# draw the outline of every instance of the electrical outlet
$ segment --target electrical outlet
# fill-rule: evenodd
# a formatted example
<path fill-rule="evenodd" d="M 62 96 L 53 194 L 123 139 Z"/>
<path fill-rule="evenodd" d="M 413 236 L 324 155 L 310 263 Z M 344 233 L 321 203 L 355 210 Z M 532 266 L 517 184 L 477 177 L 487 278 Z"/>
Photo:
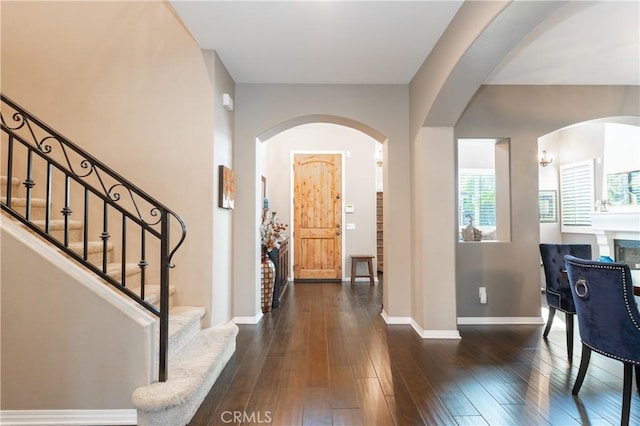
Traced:
<path fill-rule="evenodd" d="M 487 302 L 487 296 L 486 287 L 479 287 L 479 293 L 480 303 L 482 304 L 486 304 Z"/>

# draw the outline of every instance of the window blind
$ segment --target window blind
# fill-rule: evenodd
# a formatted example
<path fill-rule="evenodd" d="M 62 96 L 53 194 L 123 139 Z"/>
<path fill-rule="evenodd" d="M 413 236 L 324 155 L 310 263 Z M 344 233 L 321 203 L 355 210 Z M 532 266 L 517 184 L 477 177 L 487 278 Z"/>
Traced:
<path fill-rule="evenodd" d="M 569 226 L 591 226 L 591 214 L 594 204 L 594 172 L 593 159 L 588 161 L 563 165 L 560 169 L 561 220 L 562 227 Z"/>
<path fill-rule="evenodd" d="M 459 210 L 460 214 L 459 223 L 465 226 L 469 223 L 469 217 L 473 218 L 473 224 L 477 226 L 496 226 L 496 195 L 495 174 L 459 174 L 459 198 L 460 206 Z"/>

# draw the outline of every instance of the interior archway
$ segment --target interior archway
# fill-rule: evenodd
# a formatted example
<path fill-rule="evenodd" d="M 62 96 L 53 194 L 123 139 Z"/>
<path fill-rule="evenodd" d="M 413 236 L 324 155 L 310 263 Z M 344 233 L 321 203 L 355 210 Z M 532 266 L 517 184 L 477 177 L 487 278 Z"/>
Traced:
<path fill-rule="evenodd" d="M 264 142 L 275 135 L 284 131 L 304 124 L 315 123 L 327 123 L 340 125 L 358 130 L 370 136 L 379 142 L 383 143 L 388 139 L 383 133 L 370 126 L 359 121 L 344 117 L 334 115 L 322 114 L 314 114 L 295 117 L 280 123 L 261 133 L 257 138 L 260 142 Z"/>
<path fill-rule="evenodd" d="M 339 209 L 340 239 L 342 243 L 335 253 L 331 250 L 327 255 L 335 254 L 339 259 L 341 281 L 350 280 L 349 272 L 350 256 L 356 253 L 368 253 L 375 256 L 376 251 L 375 242 L 376 215 L 375 196 L 375 178 L 376 172 L 375 157 L 377 141 L 361 131 L 345 126 L 328 123 L 307 123 L 283 131 L 268 139 L 262 146 L 262 156 L 263 174 L 266 178 L 268 199 L 271 213 L 276 212 L 280 222 L 290 225 L 289 236 L 294 235 L 291 231 L 295 228 L 293 169 L 284 165 L 293 165 L 294 156 L 312 154 L 338 154 L 341 158 L 341 171 L 340 204 L 344 206 Z M 289 238 L 289 251 L 291 255 L 298 254 L 297 239 Z M 325 262 L 330 260 L 323 255 L 315 260 Z M 314 251 L 317 254 L 321 247 L 316 247 Z M 302 278 L 296 274 L 295 278 Z"/>
<path fill-rule="evenodd" d="M 570 125 L 541 136 L 538 140 L 538 151 L 540 156 L 545 151 L 547 164 L 540 163 L 539 174 L 539 190 L 557 198 L 557 202 L 548 218 L 542 217 L 540 225 L 540 241 L 555 243 L 588 243 L 593 245 L 593 254 L 599 256 L 598 243 L 593 233 L 570 233 L 562 229 L 560 209 L 560 193 L 558 173 L 561 166 L 586 160 L 594 159 L 594 209 L 599 210 L 609 210 L 607 206 L 602 205 L 603 200 L 607 203 L 607 175 L 615 173 L 640 169 L 640 153 L 632 152 L 625 153 L 611 145 L 628 144 L 629 149 L 633 149 L 637 144 L 637 139 L 640 126 L 640 116 L 616 116 L 588 120 Z M 614 203 L 611 210 L 629 210 L 640 209 L 636 201 L 632 204 L 630 199 Z"/>
<path fill-rule="evenodd" d="M 376 257 L 376 211 L 376 176 L 380 174 L 384 175 L 384 161 L 375 162 L 380 158 L 378 146 L 385 147 L 386 138 L 382 133 L 367 125 L 345 117 L 326 115 L 306 115 L 285 121 L 264 132 L 257 138 L 261 152 L 258 159 L 261 174 L 266 177 L 270 211 L 276 211 L 281 222 L 293 227 L 293 192 L 291 167 L 284 167 L 291 163 L 294 153 L 343 153 L 343 184 L 342 233 L 343 237 L 342 260 L 342 281 L 350 279 L 350 256 L 355 253 L 370 253 Z M 293 278 L 293 259 L 296 248 L 289 229 L 290 280 Z M 344 207 L 348 205 L 352 208 L 348 212 Z M 263 188 L 256 188 L 261 192 Z"/>

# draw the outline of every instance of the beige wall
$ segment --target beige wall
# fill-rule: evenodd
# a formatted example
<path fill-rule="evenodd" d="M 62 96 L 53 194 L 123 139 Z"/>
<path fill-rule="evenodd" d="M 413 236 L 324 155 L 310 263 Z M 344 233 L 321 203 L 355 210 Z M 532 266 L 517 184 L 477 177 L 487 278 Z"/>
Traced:
<path fill-rule="evenodd" d="M 130 303 L 80 268 L 69 263 L 58 251 L 43 243 L 4 217 L 1 228 L 2 253 L 0 266 L 1 276 L 1 371 L 0 404 L 3 410 L 87 410 L 132 409 L 131 396 L 136 387 L 149 384 L 157 373 L 153 367 L 151 347 L 154 336 L 155 319 L 149 314 Z"/>
<path fill-rule="evenodd" d="M 455 187 L 454 174 L 451 168 L 451 160 L 454 156 L 453 128 L 422 128 L 414 142 L 413 160 L 414 182 L 421 193 L 412 200 L 414 209 L 412 234 L 413 242 L 413 265 L 412 326 L 422 337 L 433 338 L 459 338 L 456 322 L 455 301 L 455 270 L 450 266 L 454 259 L 455 229 L 456 218 L 454 206 L 455 193 L 447 188 Z"/>
<path fill-rule="evenodd" d="M 261 213 L 261 158 L 257 138 L 266 138 L 295 125 L 318 121 L 335 122 L 350 122 L 352 127 L 368 128 L 367 133 L 379 140 L 386 138 L 384 183 L 385 193 L 385 242 L 384 307 L 390 315 L 408 317 L 410 313 L 410 226 L 409 167 L 410 162 L 408 140 L 408 90 L 407 86 L 331 85 L 271 85 L 237 84 L 236 91 L 235 151 L 234 164 L 237 180 L 236 209 L 234 216 L 234 294 L 242 294 L 243 298 L 234 297 L 234 315 L 247 322 L 259 319 L 259 245 L 257 229 Z M 394 277 L 387 283 L 388 276 Z"/>
<path fill-rule="evenodd" d="M 210 238 L 211 250 L 213 254 L 212 263 L 212 286 L 201 290 L 209 292 L 207 300 L 211 299 L 210 306 L 211 323 L 216 324 L 226 321 L 232 318 L 231 306 L 232 302 L 232 261 L 233 245 L 232 240 L 233 210 L 219 208 L 219 175 L 218 168 L 221 164 L 232 169 L 233 163 L 233 135 L 234 113 L 223 106 L 222 98 L 225 93 L 233 99 L 235 95 L 235 84 L 231 77 L 216 53 L 212 51 L 204 51 L 203 53 L 214 90 L 212 99 L 214 114 L 213 119 L 214 125 L 213 155 L 212 159 L 213 169 L 212 191 L 213 201 L 212 219 L 213 223 L 213 234 Z"/>
<path fill-rule="evenodd" d="M 187 241 L 174 258 L 176 268 L 171 271 L 172 284 L 176 286 L 178 303 L 210 306 L 213 268 L 212 216 L 216 203 L 213 120 L 214 114 L 214 95 L 202 52 L 166 3 L 160 2 L 2 2 L 2 91 L 56 129 L 180 215 L 187 224 Z"/>
<path fill-rule="evenodd" d="M 343 126 L 323 123 L 316 123 L 298 126 L 285 131 L 265 141 L 266 169 L 262 170 L 267 179 L 267 191 L 270 202 L 271 211 L 276 211 L 282 222 L 293 226 L 291 215 L 291 166 L 291 152 L 349 152 L 348 156 L 343 156 L 344 166 L 343 178 L 345 191 L 342 197 L 344 204 L 353 204 L 355 209 L 354 213 L 345 213 L 342 231 L 344 237 L 345 249 L 343 253 L 343 278 L 349 278 L 351 265 L 349 255 L 354 254 L 376 254 L 376 204 L 375 181 L 375 150 L 377 143 L 375 139 L 357 130 Z M 356 230 L 346 230 L 346 223 L 353 223 Z"/>

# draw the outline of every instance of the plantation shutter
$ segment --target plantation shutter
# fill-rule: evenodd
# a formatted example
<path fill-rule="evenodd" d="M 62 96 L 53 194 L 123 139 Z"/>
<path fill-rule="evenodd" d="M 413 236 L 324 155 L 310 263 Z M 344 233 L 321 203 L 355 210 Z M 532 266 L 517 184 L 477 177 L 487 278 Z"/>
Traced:
<path fill-rule="evenodd" d="M 561 221 L 562 227 L 569 226 L 591 226 L 591 214 L 594 204 L 594 174 L 593 159 L 588 161 L 564 165 L 560 167 Z"/>
<path fill-rule="evenodd" d="M 469 223 L 469 215 L 473 218 L 474 225 L 479 226 L 496 226 L 496 220 L 495 179 L 495 174 L 461 174 L 459 177 L 460 223 L 465 225 Z"/>

